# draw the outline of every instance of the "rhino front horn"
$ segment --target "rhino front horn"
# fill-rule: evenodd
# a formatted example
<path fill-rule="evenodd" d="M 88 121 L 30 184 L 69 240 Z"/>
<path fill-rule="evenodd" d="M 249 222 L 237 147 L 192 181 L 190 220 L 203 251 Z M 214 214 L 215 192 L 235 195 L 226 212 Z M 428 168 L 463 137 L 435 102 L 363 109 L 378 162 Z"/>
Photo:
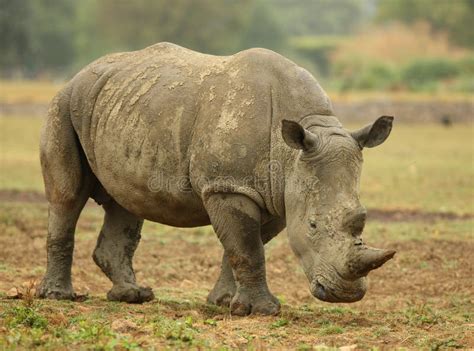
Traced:
<path fill-rule="evenodd" d="M 358 250 L 350 261 L 349 266 L 350 271 L 354 278 L 359 278 L 367 275 L 370 271 L 380 267 L 394 256 L 396 252 L 395 250 L 391 250 L 377 249 L 366 246 L 364 246 Z"/>

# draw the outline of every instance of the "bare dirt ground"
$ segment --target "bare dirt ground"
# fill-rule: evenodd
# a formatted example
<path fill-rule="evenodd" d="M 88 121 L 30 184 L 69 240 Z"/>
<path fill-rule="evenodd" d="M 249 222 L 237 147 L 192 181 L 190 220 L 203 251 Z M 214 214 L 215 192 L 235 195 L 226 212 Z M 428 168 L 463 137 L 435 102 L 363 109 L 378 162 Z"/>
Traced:
<path fill-rule="evenodd" d="M 8 291 L 17 286 L 21 292 L 30 281 L 38 282 L 44 273 L 47 207 L 40 195 L 2 191 L 0 195 L 3 204 L 0 225 L 0 299 L 0 338 L 5 348 L 28 348 L 33 346 L 41 348 L 97 348 L 101 349 L 166 348 L 311 349 L 322 345 L 361 349 L 374 348 L 384 349 L 401 348 L 417 349 L 474 348 L 473 319 L 473 241 L 441 234 L 428 239 L 435 228 L 421 222 L 419 239 L 403 238 L 395 233 L 393 239 L 377 231 L 397 231 L 396 221 L 441 220 L 455 222 L 458 218 L 451 215 L 376 211 L 372 219 L 378 223 L 376 227 L 368 227 L 366 239 L 374 246 L 395 248 L 398 252 L 394 260 L 370 274 L 369 290 L 363 301 L 353 304 L 329 304 L 317 301 L 310 295 L 307 281 L 283 233 L 267 246 L 267 271 L 270 288 L 282 302 L 282 311 L 279 317 L 232 317 L 227 309 L 206 305 L 205 297 L 217 277 L 222 250 L 210 227 L 186 230 L 147 223 L 144 228 L 143 237 L 135 258 L 137 278 L 141 284 L 153 287 L 157 300 L 143 305 L 130 305 L 106 302 L 105 295 L 111 285 L 92 260 L 91 256 L 101 223 L 101 208 L 92 203 L 88 204 L 78 225 L 74 258 L 73 279 L 76 292 L 88 296 L 83 302 L 32 301 L 35 318 L 44 318 L 46 324 L 37 335 L 19 332 L 24 326 L 16 324 L 11 310 L 17 311 L 26 303 L 7 298 Z"/>

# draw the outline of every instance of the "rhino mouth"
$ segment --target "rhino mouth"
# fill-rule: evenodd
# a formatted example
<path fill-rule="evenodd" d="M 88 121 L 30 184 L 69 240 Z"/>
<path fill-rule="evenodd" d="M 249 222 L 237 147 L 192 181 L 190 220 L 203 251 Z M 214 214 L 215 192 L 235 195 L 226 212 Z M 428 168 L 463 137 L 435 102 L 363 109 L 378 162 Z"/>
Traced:
<path fill-rule="evenodd" d="M 347 303 L 359 301 L 365 296 L 366 289 L 357 289 L 349 291 L 344 291 L 342 294 L 337 292 L 326 284 L 322 284 L 319 280 L 315 279 L 311 285 L 311 291 L 312 295 L 322 301 L 327 302 L 335 303 L 342 302 L 347 302 Z"/>

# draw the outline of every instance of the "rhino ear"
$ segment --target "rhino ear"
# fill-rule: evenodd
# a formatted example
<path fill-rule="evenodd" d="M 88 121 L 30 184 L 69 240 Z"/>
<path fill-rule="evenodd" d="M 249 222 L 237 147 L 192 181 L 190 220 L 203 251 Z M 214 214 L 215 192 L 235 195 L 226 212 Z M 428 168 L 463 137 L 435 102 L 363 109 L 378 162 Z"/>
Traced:
<path fill-rule="evenodd" d="M 351 133 L 352 137 L 357 141 L 361 148 L 367 147 L 371 148 L 377 146 L 381 144 L 387 139 L 390 134 L 392 128 L 392 124 L 394 117 L 390 116 L 381 116 L 372 124 L 366 126 L 358 130 Z"/>
<path fill-rule="evenodd" d="M 316 139 L 315 135 L 310 132 L 303 127 L 298 123 L 293 121 L 287 120 L 282 120 L 282 135 L 284 140 L 288 146 L 295 149 L 299 149 L 307 151 L 313 147 L 316 143 Z"/>

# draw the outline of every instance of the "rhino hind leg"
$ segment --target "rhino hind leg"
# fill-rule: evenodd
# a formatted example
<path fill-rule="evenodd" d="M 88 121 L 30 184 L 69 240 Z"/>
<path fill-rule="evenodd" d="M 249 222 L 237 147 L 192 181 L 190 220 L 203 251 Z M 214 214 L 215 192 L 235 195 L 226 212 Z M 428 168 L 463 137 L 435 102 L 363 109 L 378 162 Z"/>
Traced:
<path fill-rule="evenodd" d="M 280 310 L 279 301 L 269 291 L 266 280 L 264 248 L 260 235 L 261 225 L 260 209 L 254 202 L 244 195 L 236 194 L 215 194 L 210 197 L 205 204 L 213 226 L 225 250 L 224 259 L 229 262 L 236 285 L 236 291 L 230 303 L 231 314 L 244 316 L 250 314 L 276 315 Z"/>
<path fill-rule="evenodd" d="M 84 199 L 78 199 L 78 203 L 72 208 L 66 205 L 62 205 L 57 203 L 49 205 L 49 219 L 47 243 L 47 266 L 46 273 L 36 291 L 36 296 L 40 298 L 45 298 L 63 300 L 73 300 L 76 296 L 73 289 L 71 279 L 71 271 L 73 256 L 75 227 L 80 213 L 86 201 L 81 201 Z"/>
<path fill-rule="evenodd" d="M 114 201 L 111 200 L 103 204 L 105 211 L 105 219 L 93 255 L 94 261 L 112 282 L 113 286 L 107 295 L 108 300 L 132 303 L 140 303 L 152 300 L 154 296 L 151 288 L 137 286 L 136 279 L 132 264 L 133 256 L 139 242 L 143 220 L 130 213 Z"/>
<path fill-rule="evenodd" d="M 36 291 L 36 296 L 40 298 L 63 299 L 74 299 L 75 295 L 71 280 L 71 269 L 73 257 L 75 227 L 80 214 L 88 198 L 94 179 L 86 162 L 68 115 L 68 100 L 65 92 L 60 92 L 53 101 L 41 136 L 40 151 L 40 157 L 47 199 L 49 204 L 48 212 L 47 263 L 46 273 Z"/>
<path fill-rule="evenodd" d="M 237 287 L 228 258 L 225 252 L 224 253 L 221 265 L 221 271 L 218 279 L 215 285 L 207 297 L 207 302 L 219 306 L 229 307 L 232 299 L 234 297 Z M 285 226 L 285 221 L 278 219 L 273 219 L 261 226 L 261 237 L 264 245 L 268 242 L 283 230 Z"/>

